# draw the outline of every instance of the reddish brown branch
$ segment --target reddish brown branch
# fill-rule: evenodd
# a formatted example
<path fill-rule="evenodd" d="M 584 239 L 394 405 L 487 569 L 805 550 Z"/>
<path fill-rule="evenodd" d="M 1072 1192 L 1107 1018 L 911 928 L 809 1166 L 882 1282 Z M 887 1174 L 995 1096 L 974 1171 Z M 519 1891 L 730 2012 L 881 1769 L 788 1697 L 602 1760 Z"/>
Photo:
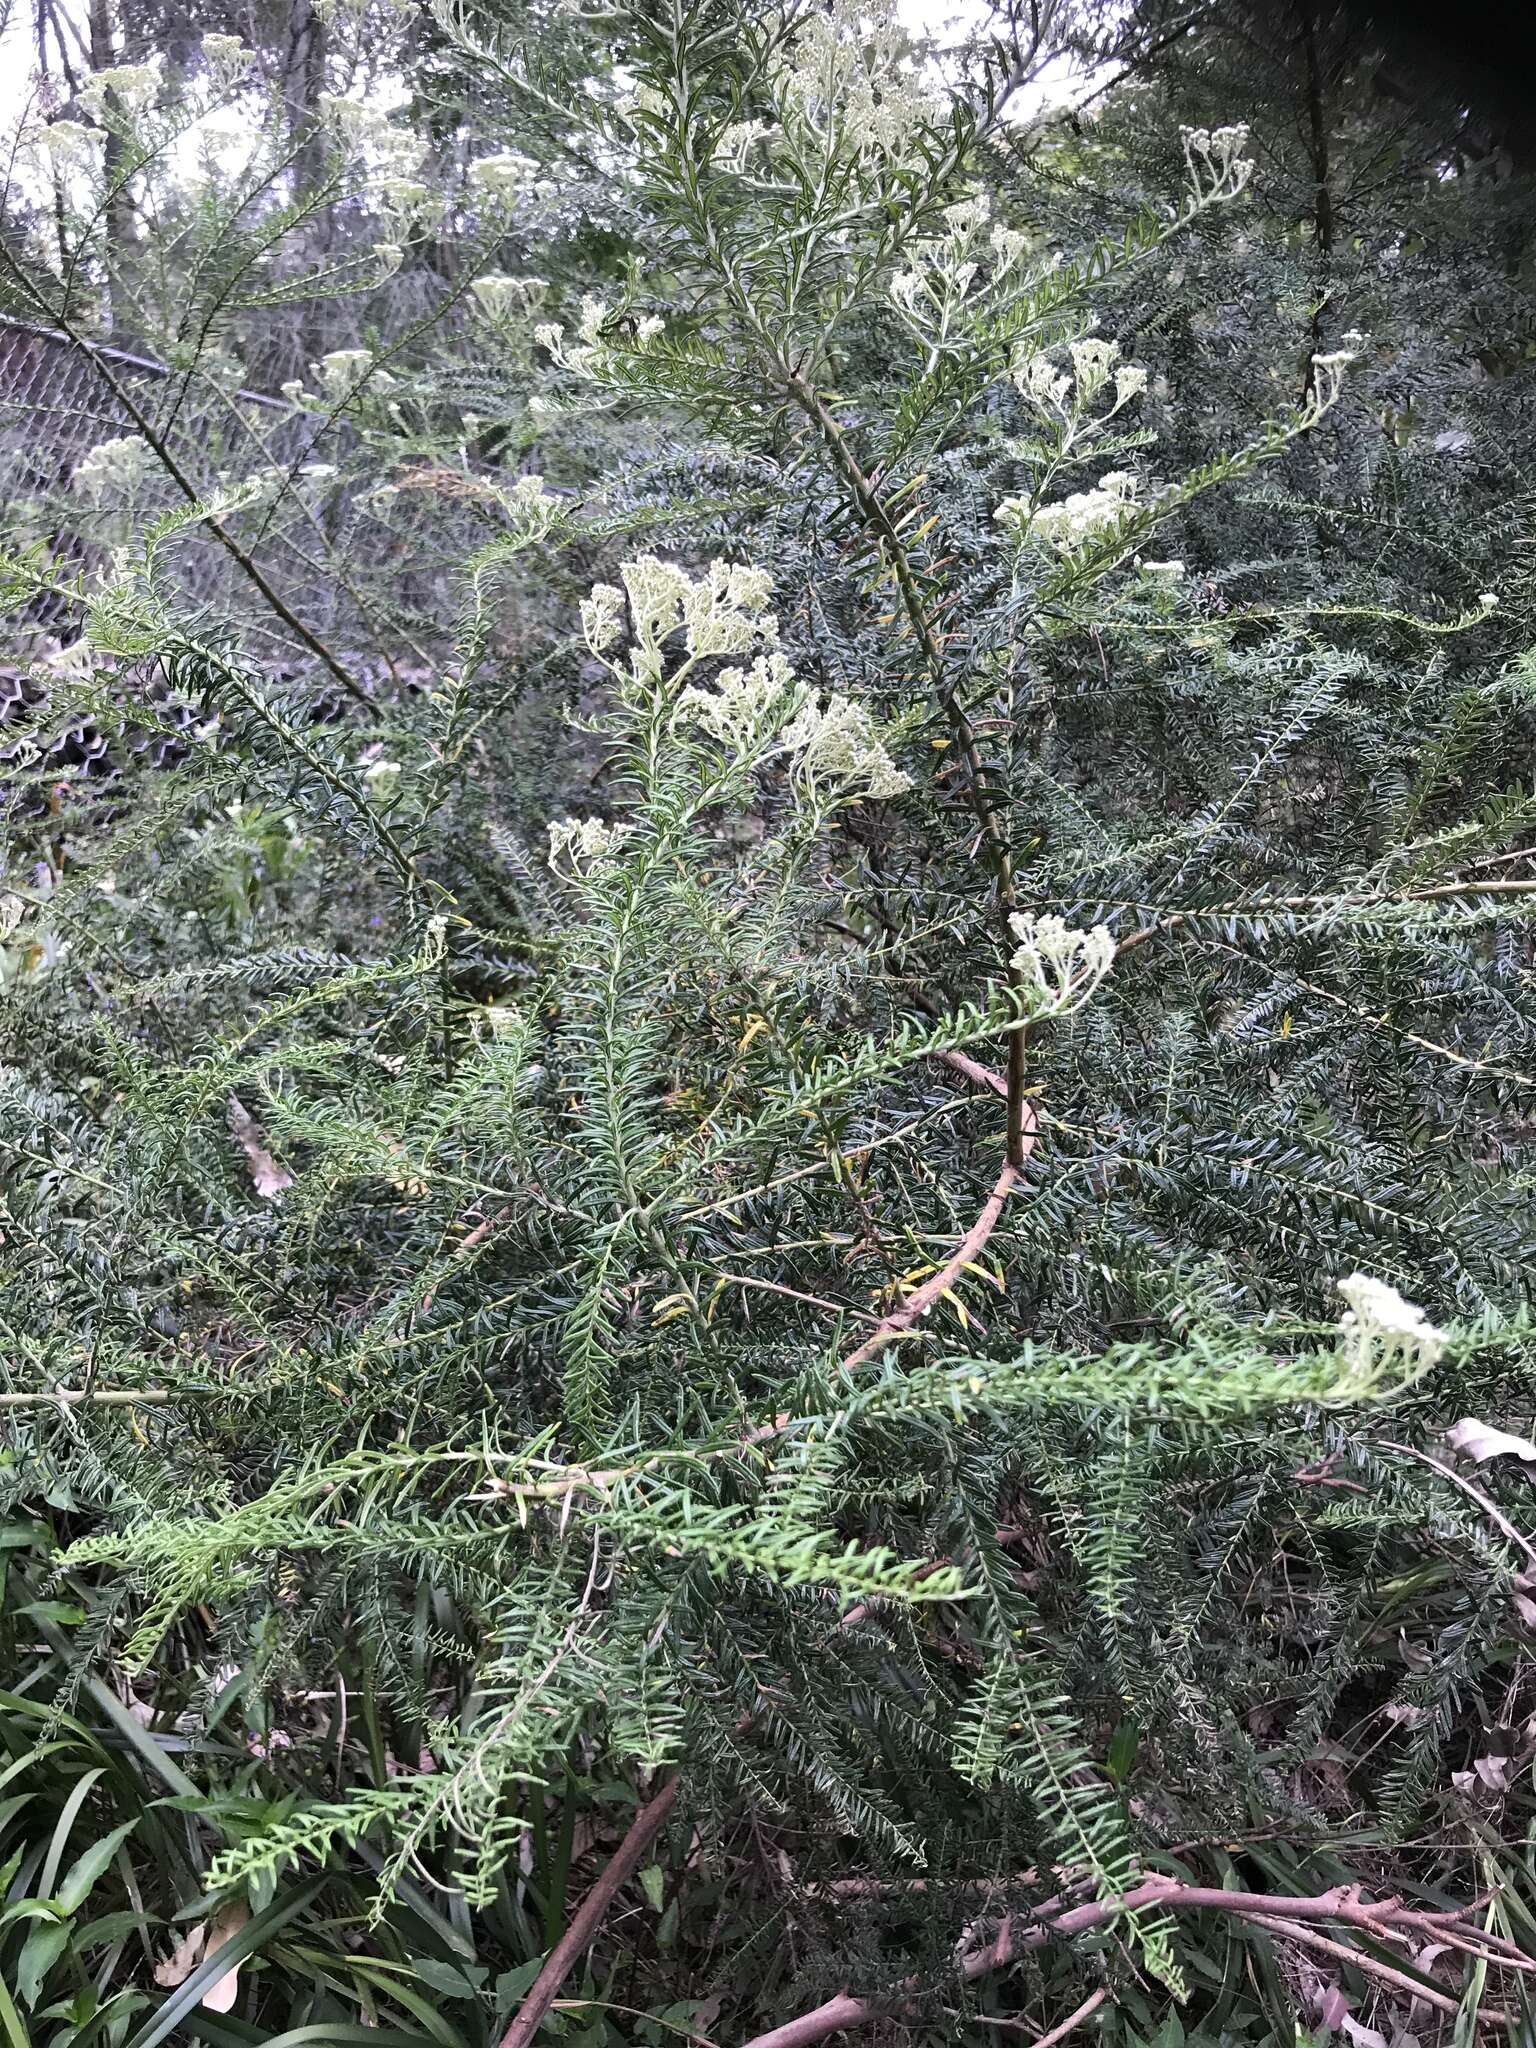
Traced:
<path fill-rule="evenodd" d="M 1006 1199 L 1018 1179 L 1018 1171 L 1011 1163 L 1004 1166 L 991 1193 L 971 1229 L 963 1237 L 949 1261 L 912 1293 L 902 1306 L 883 1319 L 873 1332 L 842 1361 L 842 1371 L 849 1371 L 879 1351 L 885 1344 L 907 1333 L 920 1316 L 951 1286 L 966 1265 L 976 1258 L 996 1227 Z M 1027 1135 L 1026 1152 L 1034 1137 L 1032 1128 Z"/>
<path fill-rule="evenodd" d="M 1476 1952 L 1489 1962 L 1519 1969 L 1530 1964 L 1521 1951 L 1464 1923 L 1462 1914 L 1414 1912 L 1392 1898 L 1373 1905 L 1361 1904 L 1357 1887 L 1340 1887 L 1312 1897 L 1275 1896 L 1188 1885 L 1170 1878 L 1152 1877 L 1119 1898 L 1091 1902 L 1065 1909 L 1063 1900 L 1050 1900 L 1028 1913 L 1010 1916 L 992 1941 L 961 1956 L 960 1971 L 967 1980 L 975 1980 L 1051 1939 L 1091 1931 L 1122 1912 L 1140 1907 L 1170 1910 L 1227 1912 L 1262 1926 L 1281 1918 L 1294 1922 L 1332 1921 L 1355 1927 L 1380 1939 L 1411 1930 L 1421 1934 L 1454 1929 L 1476 1938 Z M 891 2012 L 920 1988 L 917 1978 L 907 1978 L 883 1998 L 861 1998 L 845 1992 L 748 2042 L 744 2048 L 811 2048 L 831 2034 L 855 2028 Z M 1507 2025 L 1508 2016 L 1484 2007 L 1478 2024 Z M 1435 1997 L 1414 1984 L 1415 1994 L 1434 2004 Z M 1362 1965 L 1376 1960 L 1361 1956 Z"/>
<path fill-rule="evenodd" d="M 552 1950 L 501 2039 L 499 2048 L 526 2048 L 560 1992 L 568 1974 L 595 1937 L 612 1899 L 639 1865 L 646 1852 L 667 1823 L 678 1794 L 679 1779 L 674 1775 L 656 1796 L 639 1810 L 618 1849 L 586 1894 L 561 1937 Z"/>

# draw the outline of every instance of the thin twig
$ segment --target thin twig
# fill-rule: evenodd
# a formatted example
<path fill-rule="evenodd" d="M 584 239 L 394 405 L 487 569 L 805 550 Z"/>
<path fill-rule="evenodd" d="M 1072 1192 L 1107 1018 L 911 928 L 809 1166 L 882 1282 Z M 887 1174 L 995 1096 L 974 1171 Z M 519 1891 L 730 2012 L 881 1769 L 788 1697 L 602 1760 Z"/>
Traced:
<path fill-rule="evenodd" d="M 974 1260 L 995 1229 L 1007 1197 L 1019 1178 L 1014 1164 L 1006 1163 L 972 1228 L 967 1232 L 946 1264 L 915 1290 L 902 1306 L 883 1319 L 872 1333 L 841 1362 L 845 1374 L 879 1351 L 885 1344 L 908 1333 L 915 1322 L 949 1288 L 967 1264 Z M 1025 1157 L 1034 1140 L 1034 1130 L 1026 1131 Z"/>
<path fill-rule="evenodd" d="M 676 1775 L 637 1813 L 618 1849 L 590 1888 L 546 1960 L 503 2035 L 498 2048 L 526 2048 L 553 2004 L 568 1974 L 594 1938 L 611 1901 L 636 1868 L 669 1819 L 678 1794 L 680 1779 Z"/>
<path fill-rule="evenodd" d="M 1447 1465 L 1425 1452 L 1393 1441 L 1387 1441 L 1381 1447 L 1414 1459 L 1430 1468 L 1462 1491 L 1477 1504 L 1495 1525 L 1536 1564 L 1536 1544 L 1520 1532 L 1485 1493 Z"/>

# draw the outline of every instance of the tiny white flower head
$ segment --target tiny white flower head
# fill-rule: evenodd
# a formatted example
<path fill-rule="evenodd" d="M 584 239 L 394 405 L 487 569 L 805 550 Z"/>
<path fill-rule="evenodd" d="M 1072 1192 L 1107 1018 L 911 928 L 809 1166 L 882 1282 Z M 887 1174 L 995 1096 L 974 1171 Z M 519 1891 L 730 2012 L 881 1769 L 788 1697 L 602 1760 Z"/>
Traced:
<path fill-rule="evenodd" d="M 367 786 L 369 795 L 381 803 L 386 800 L 396 791 L 403 769 L 399 762 L 387 760 L 374 760 L 364 771 L 363 779 Z"/>
<path fill-rule="evenodd" d="M 588 598 L 581 601 L 580 612 L 584 637 L 593 654 L 601 656 L 622 636 L 624 615 L 624 593 L 606 582 L 594 586 Z"/>
<path fill-rule="evenodd" d="M 1086 931 L 1069 927 L 1058 915 L 1014 913 L 1008 923 L 1020 943 L 1009 964 L 1021 976 L 1038 1015 L 1065 1015 L 1083 1005 L 1109 972 L 1115 959 L 1115 941 L 1106 926 L 1098 925 Z"/>
<path fill-rule="evenodd" d="M 380 281 L 396 274 L 402 265 L 404 254 L 404 247 L 397 242 L 382 241 L 372 244 L 372 253 L 380 267 Z"/>
<path fill-rule="evenodd" d="M 1338 1290 L 1348 1305 L 1339 1325 L 1339 1349 L 1355 1380 L 1375 1381 L 1382 1368 L 1396 1365 L 1416 1374 L 1434 1367 L 1445 1348 L 1445 1334 L 1431 1323 L 1423 1310 L 1407 1301 L 1393 1286 L 1375 1277 L 1356 1272 L 1338 1283 Z"/>
<path fill-rule="evenodd" d="M 865 708 L 844 695 L 833 694 L 823 707 L 810 697 L 781 735 L 780 746 L 796 763 L 797 772 L 812 789 L 819 784 L 843 784 L 856 793 L 879 799 L 897 796 L 910 788 L 910 779 L 894 765 Z"/>
<path fill-rule="evenodd" d="M 475 159 L 468 167 L 467 178 L 472 189 L 492 201 L 508 201 L 516 198 L 529 187 L 533 179 L 534 167 L 527 159 L 514 153 L 506 152 Z"/>
<path fill-rule="evenodd" d="M 563 861 L 575 877 L 583 877 L 610 860 L 633 828 L 623 824 L 611 824 L 597 817 L 582 819 L 568 817 L 551 822 L 548 828 L 551 866 L 558 869 Z"/>
<path fill-rule="evenodd" d="M 1496 593 L 1486 592 L 1479 595 L 1478 602 L 1480 608 L 1486 612 L 1496 609 L 1499 603 L 1499 599 Z"/>

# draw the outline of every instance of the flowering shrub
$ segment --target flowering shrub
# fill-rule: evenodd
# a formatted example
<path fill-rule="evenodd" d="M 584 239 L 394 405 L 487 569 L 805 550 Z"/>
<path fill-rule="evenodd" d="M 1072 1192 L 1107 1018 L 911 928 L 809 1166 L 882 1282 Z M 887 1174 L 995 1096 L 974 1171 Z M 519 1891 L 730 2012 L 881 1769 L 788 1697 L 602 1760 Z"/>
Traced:
<path fill-rule="evenodd" d="M 1469 1404 L 1527 1428 L 1528 679 L 1489 536 L 1402 568 L 1406 467 L 1384 422 L 1398 347 L 1335 323 L 1329 291 L 1269 293 L 1285 344 L 1242 366 L 1242 404 L 1207 405 L 1227 343 L 1200 266 L 1267 236 L 1265 262 L 1294 261 L 1294 221 L 1265 211 L 1257 142 L 1160 111 L 1138 203 L 1110 144 L 1018 128 L 1011 100 L 1043 51 L 977 45 L 949 85 L 891 8 L 564 8 L 533 52 L 459 9 L 436 15 L 420 123 L 367 77 L 380 10 L 325 8 L 331 66 L 297 126 L 260 87 L 259 52 L 205 37 L 199 65 L 112 66 L 69 104 L 88 119 L 28 113 L 42 197 L 5 264 L 17 314 L 95 383 L 60 487 L 20 460 L 5 518 L 22 721 L 0 882 L 0 1271 L 14 1432 L 2 1483 L 30 1542 L 55 1515 L 66 1601 L 28 1598 L 38 1628 L 77 1630 L 46 1665 L 61 1715 L 79 1687 L 165 1778 L 167 1737 L 209 1794 L 174 1793 L 208 1927 L 271 1955 L 232 1989 L 239 2029 L 802 2044 L 882 2018 L 915 2031 L 1014 2016 L 1022 1998 L 1141 2041 L 1179 2000 L 1198 2039 L 1327 2025 L 1404 1991 L 1391 1942 L 1454 2013 L 1451 1972 L 1526 1968 L 1512 1917 L 1493 1928 L 1490 1816 L 1441 1765 L 1497 1728 L 1514 1745 L 1511 1641 L 1527 1619 L 1518 1505 L 1449 1464 Z M 180 1950 L 68 2007 L 70 2027 L 198 2025 Z M 1249 1962 L 1228 1945 L 1279 1946 L 1296 2008 L 1228 2024 Z M 273 1987 L 314 1954 L 319 1990 L 288 2012 Z M 28 1951 L 29 2011 L 62 1944 Z"/>

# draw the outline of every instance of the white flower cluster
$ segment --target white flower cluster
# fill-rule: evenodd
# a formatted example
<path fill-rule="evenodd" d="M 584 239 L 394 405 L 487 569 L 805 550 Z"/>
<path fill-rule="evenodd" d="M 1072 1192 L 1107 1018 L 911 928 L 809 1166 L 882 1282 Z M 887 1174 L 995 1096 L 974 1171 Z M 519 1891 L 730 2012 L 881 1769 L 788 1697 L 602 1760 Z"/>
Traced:
<path fill-rule="evenodd" d="M 729 124 L 721 130 L 713 145 L 712 162 L 715 168 L 740 175 L 745 170 L 747 158 L 754 147 L 772 132 L 770 124 L 757 120 L 747 120 Z"/>
<path fill-rule="evenodd" d="M 364 154 L 377 175 L 383 179 L 415 179 L 428 149 L 424 139 L 394 125 L 384 110 L 369 102 L 327 92 L 319 94 L 318 105 L 321 117 L 342 144 L 351 151 Z"/>
<path fill-rule="evenodd" d="M 491 202 L 512 202 L 533 186 L 536 168 L 529 159 L 512 152 L 506 152 L 475 159 L 468 167 L 468 183 L 474 192 Z"/>
<path fill-rule="evenodd" d="M 1099 924 L 1086 931 L 1069 927 L 1058 915 L 1013 913 L 1008 922 L 1019 943 L 1009 965 L 1025 979 L 1042 1015 L 1064 1015 L 1081 1006 L 1108 974 L 1115 958 L 1115 942 L 1107 927 Z"/>
<path fill-rule="evenodd" d="M 989 202 L 983 195 L 955 203 L 944 210 L 945 233 L 913 244 L 908 253 L 909 268 L 893 275 L 888 289 L 899 316 L 926 349 L 943 344 L 985 261 L 992 286 L 996 288 L 1026 255 L 1030 241 L 1022 232 L 991 222 Z"/>
<path fill-rule="evenodd" d="M 330 403 L 341 403 L 351 396 L 369 375 L 375 359 L 372 351 L 365 348 L 333 350 L 311 367 L 319 381 L 324 398 Z M 374 372 L 370 380 L 375 388 L 386 388 L 392 381 L 385 372 Z M 289 387 L 285 384 L 283 389 L 286 396 Z"/>
<path fill-rule="evenodd" d="M 547 350 L 558 365 L 572 374 L 593 377 L 601 375 L 610 338 L 604 331 L 610 317 L 610 310 L 602 299 L 589 293 L 582 300 L 575 342 L 567 341 L 563 327 L 557 322 L 542 323 L 533 330 L 536 343 Z M 652 314 L 639 318 L 624 339 L 627 347 L 645 347 L 663 334 L 665 323 L 661 316 Z"/>
<path fill-rule="evenodd" d="M 76 467 L 72 479 L 73 489 L 97 503 L 108 497 L 131 496 L 155 470 L 155 457 L 147 442 L 136 434 L 101 442 L 89 449 Z"/>
<path fill-rule="evenodd" d="M 549 531 L 561 509 L 559 499 L 545 491 L 543 477 L 537 473 L 520 477 L 510 490 L 497 493 L 516 534 L 525 541 L 540 539 Z"/>
<path fill-rule="evenodd" d="M 1037 537 L 1065 553 L 1076 552 L 1095 540 L 1112 535 L 1138 507 L 1139 479 L 1130 472 L 1115 471 L 1106 473 L 1094 488 L 1071 494 L 1060 503 L 1035 509 L 1027 499 L 1014 498 L 1001 501 L 994 517 L 1019 538 Z"/>
<path fill-rule="evenodd" d="M 675 712 L 678 718 L 700 725 L 713 739 L 736 754 L 747 755 L 760 744 L 765 733 L 776 730 L 776 714 L 780 713 L 796 684 L 788 659 L 777 650 L 756 658 L 749 668 L 733 667 L 720 671 L 713 691 L 691 686 L 680 694 Z"/>
<path fill-rule="evenodd" d="M 42 127 L 37 138 L 48 152 L 54 166 L 60 169 L 94 164 L 96 147 L 106 140 L 106 131 L 67 120 L 57 120 Z"/>
<path fill-rule="evenodd" d="M 478 307 L 488 318 L 499 322 L 537 309 L 548 289 L 547 281 L 534 277 L 515 277 L 499 273 L 490 273 L 475 280 L 470 289 Z"/>
<path fill-rule="evenodd" d="M 1380 1279 L 1357 1272 L 1338 1283 L 1338 1290 L 1349 1305 L 1340 1322 L 1340 1352 L 1352 1375 L 1366 1381 L 1374 1380 L 1382 1366 L 1398 1363 L 1412 1371 L 1428 1370 L 1438 1361 L 1445 1347 L 1445 1334 L 1429 1322 L 1423 1310 L 1405 1300 L 1395 1288 Z"/>
<path fill-rule="evenodd" d="M 894 797 L 910 788 L 910 780 L 895 764 L 877 733 L 867 710 L 849 697 L 833 693 L 822 707 L 812 699 L 804 704 L 780 736 L 781 749 L 795 759 L 798 773 L 811 785 L 840 782 L 878 800 Z"/>
<path fill-rule="evenodd" d="M 233 83 L 246 70 L 253 54 L 239 35 L 210 32 L 201 38 L 200 48 L 217 88 L 223 88 Z"/>
<path fill-rule="evenodd" d="M 558 867 L 563 859 L 577 875 L 590 871 L 613 856 L 633 828 L 623 824 L 611 824 L 597 817 L 582 819 L 568 817 L 551 822 L 548 828 L 551 866 Z"/>
<path fill-rule="evenodd" d="M 903 52 L 904 36 L 890 0 L 833 0 L 831 5 L 806 17 L 789 66 L 779 80 L 789 110 L 822 136 L 829 149 L 847 148 L 861 155 L 898 153 L 916 128 L 939 117 L 943 105 L 938 93 L 920 84 Z"/>
<path fill-rule="evenodd" d="M 1356 350 L 1348 347 L 1342 347 L 1336 351 L 1314 354 L 1311 359 L 1313 378 L 1311 406 L 1319 414 L 1327 411 L 1337 402 L 1342 390 L 1345 374 L 1349 366 L 1357 360 Z"/>
<path fill-rule="evenodd" d="M 1204 205 L 1237 196 L 1246 188 L 1255 168 L 1253 160 L 1241 155 L 1250 137 L 1247 124 L 1237 123 L 1213 129 L 1185 127 L 1180 130 L 1185 159 L 1198 203 Z"/>
<path fill-rule="evenodd" d="M 806 787 L 836 783 L 873 797 L 891 797 L 910 787 L 907 777 L 894 765 L 865 708 L 843 695 L 794 702 L 799 692 L 791 666 L 778 647 L 779 623 L 770 606 L 773 579 L 765 568 L 714 561 L 697 578 L 651 554 L 620 565 L 622 587 L 598 583 L 580 608 L 587 646 L 617 674 L 625 674 L 609 652 L 624 638 L 626 608 L 632 640 L 627 675 L 650 686 L 662 681 L 668 643 L 680 635 L 683 657 L 675 677 L 680 683 L 697 662 L 735 655 L 752 659 L 720 670 L 710 688 L 692 684 L 678 692 L 673 719 L 695 726 L 742 759 L 788 756 Z"/>
<path fill-rule="evenodd" d="M 1148 375 L 1143 366 L 1120 362 L 1119 343 L 1091 336 L 1069 343 L 1070 372 L 1058 365 L 1048 353 L 1038 353 L 1015 364 L 1012 378 L 1019 391 L 1037 412 L 1054 423 L 1067 424 L 1102 395 L 1113 377 L 1113 396 L 1108 410 L 1099 417 L 1099 426 L 1147 389 Z"/>
<path fill-rule="evenodd" d="M 432 207 L 433 195 L 428 185 L 418 178 L 404 174 L 391 172 L 380 179 L 377 187 L 384 209 L 391 218 L 391 224 L 397 234 L 406 231 Z"/>
<path fill-rule="evenodd" d="M 107 107 L 109 93 L 130 115 L 146 106 L 160 88 L 160 74 L 154 66 L 141 64 L 109 67 L 93 73 L 79 93 L 77 102 L 95 119 L 101 119 Z"/>
<path fill-rule="evenodd" d="M 621 633 L 624 599 L 627 594 L 638 672 L 654 679 L 661 675 L 664 642 L 681 629 L 687 655 L 693 659 L 751 652 L 759 646 L 774 647 L 778 636 L 777 619 L 767 608 L 773 584 L 767 570 L 715 561 L 698 580 L 653 554 L 622 564 L 623 593 L 611 585 L 598 584 L 581 607 L 584 634 L 593 652 L 602 655 Z"/>

